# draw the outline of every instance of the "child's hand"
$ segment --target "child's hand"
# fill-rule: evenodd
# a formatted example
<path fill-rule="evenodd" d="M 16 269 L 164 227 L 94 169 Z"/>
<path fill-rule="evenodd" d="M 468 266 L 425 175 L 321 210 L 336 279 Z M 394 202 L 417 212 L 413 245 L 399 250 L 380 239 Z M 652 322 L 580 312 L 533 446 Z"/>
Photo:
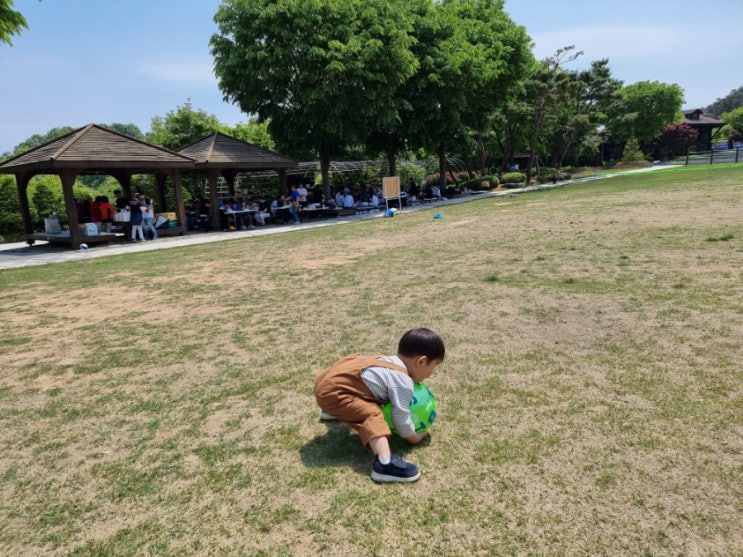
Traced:
<path fill-rule="evenodd" d="M 418 444 L 424 439 L 428 436 L 428 431 L 417 434 L 414 434 L 404 439 L 410 443 L 413 444 Z"/>

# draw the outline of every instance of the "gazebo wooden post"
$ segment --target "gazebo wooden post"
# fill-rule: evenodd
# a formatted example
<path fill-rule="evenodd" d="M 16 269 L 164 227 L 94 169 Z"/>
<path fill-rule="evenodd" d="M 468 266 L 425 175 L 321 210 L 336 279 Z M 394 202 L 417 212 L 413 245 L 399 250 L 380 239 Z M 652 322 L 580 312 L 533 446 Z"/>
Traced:
<path fill-rule="evenodd" d="M 63 195 L 68 219 L 68 223 L 70 235 L 71 245 L 73 249 L 78 249 L 81 243 L 76 201 L 75 202 L 73 187 L 77 174 L 75 170 L 60 170 L 59 175 L 62 182 Z"/>
<path fill-rule="evenodd" d="M 33 234 L 33 223 L 31 219 L 29 204 L 27 189 L 31 178 L 33 175 L 30 173 L 20 173 L 15 175 L 18 194 L 23 222 L 24 230 L 27 237 L 27 243 L 33 246 L 34 240 L 28 237 Z"/>
<path fill-rule="evenodd" d="M 219 229 L 220 223 L 218 201 L 218 186 L 219 170 L 215 169 L 209 169 L 207 172 L 207 176 L 209 188 L 210 209 L 211 215 L 211 222 L 213 229 Z"/>

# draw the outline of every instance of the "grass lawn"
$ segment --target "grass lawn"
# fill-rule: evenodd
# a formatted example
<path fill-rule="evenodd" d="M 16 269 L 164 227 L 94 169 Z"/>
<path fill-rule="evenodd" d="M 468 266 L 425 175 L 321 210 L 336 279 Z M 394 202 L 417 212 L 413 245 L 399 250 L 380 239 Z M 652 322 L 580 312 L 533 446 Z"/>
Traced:
<path fill-rule="evenodd" d="M 0 272 L 0 363 L 0 555 L 100 556 L 356 556 L 397 554 L 415 556 L 743 556 L 743 167 L 693 167 L 622 176 L 546 191 L 488 199 L 334 227 Z M 369 477 L 372 456 L 343 424 L 321 424 L 312 393 L 315 374 L 349 352 L 392 354 L 402 332 L 418 325 L 435 329 L 447 343 L 447 358 L 427 384 L 438 397 L 439 415 L 429 440 L 413 448 L 394 438 L 393 449 L 422 468 L 422 480 L 410 485 L 375 485 Z"/>

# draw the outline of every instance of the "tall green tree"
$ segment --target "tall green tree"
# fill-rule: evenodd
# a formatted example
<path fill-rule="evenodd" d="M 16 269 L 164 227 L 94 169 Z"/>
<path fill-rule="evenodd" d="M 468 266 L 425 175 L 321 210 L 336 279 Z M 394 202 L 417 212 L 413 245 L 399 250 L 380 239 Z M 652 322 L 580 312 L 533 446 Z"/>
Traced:
<path fill-rule="evenodd" d="M 549 118 L 554 119 L 565 97 L 569 95 L 571 84 L 575 82 L 571 77 L 570 73 L 563 68 L 563 64 L 574 60 L 583 54 L 583 51 L 572 52 L 575 47 L 571 45 L 557 50 L 554 56 L 544 59 L 537 65 L 535 70 L 527 81 L 526 87 L 527 91 L 526 109 L 530 112 L 532 121 L 529 159 L 525 171 L 527 184 L 530 180 L 532 171 L 537 161 L 543 139 L 542 132 Z"/>
<path fill-rule="evenodd" d="M 547 134 L 551 141 L 548 150 L 552 155 L 550 163 L 553 166 L 561 166 L 566 157 L 576 142 L 581 142 L 589 136 L 595 135 L 596 129 L 605 121 L 605 112 L 617 99 L 618 91 L 622 86 L 622 82 L 612 78 L 607 59 L 592 62 L 589 70 L 568 73 L 565 82 L 561 88 L 562 92 L 555 110 L 556 116 L 553 129 Z"/>
<path fill-rule="evenodd" d="M 0 0 L 0 43 L 5 43 L 12 46 L 11 36 L 20 34 L 21 30 L 28 27 L 27 22 L 23 15 L 13 9 L 14 5 L 13 0 Z"/>
<path fill-rule="evenodd" d="M 256 114 L 260 121 L 270 121 L 269 128 L 280 149 L 299 158 L 316 153 L 320 160 L 325 193 L 329 194 L 328 174 L 331 159 L 344 155 L 344 146 L 361 143 L 373 131 L 386 128 L 397 116 L 396 89 L 415 72 L 417 63 L 410 50 L 413 40 L 404 0 L 224 0 L 214 17 L 220 31 L 211 38 L 216 74 L 225 99 L 236 103 L 246 114 Z"/>
<path fill-rule="evenodd" d="M 151 119 L 151 129 L 145 138 L 150 142 L 172 150 L 176 150 L 216 132 L 228 129 L 217 117 L 201 109 L 194 109 L 189 100 L 184 106 L 178 106 L 176 110 L 168 112 L 166 116 L 156 116 Z"/>
<path fill-rule="evenodd" d="M 503 10 L 503 2 L 499 0 L 444 0 L 439 3 L 432 3 L 430 12 L 424 17 L 416 19 L 415 35 L 417 40 L 414 50 L 420 64 L 418 71 L 406 84 L 402 93 L 410 102 L 411 109 L 403 114 L 412 145 L 438 154 L 442 189 L 446 186 L 446 155 L 448 146 L 464 141 L 474 132 L 479 144 L 496 108 L 502 105 L 515 89 L 519 79 L 533 59 L 529 50 L 529 40 L 523 28 L 514 24 Z"/>
<path fill-rule="evenodd" d="M 236 138 L 261 147 L 265 149 L 275 150 L 275 143 L 270 134 L 269 127 L 269 122 L 259 122 L 252 119 L 245 123 L 239 123 L 227 131 L 228 134 Z"/>
<path fill-rule="evenodd" d="M 145 140 L 145 135 L 137 125 L 133 124 L 112 123 L 110 124 L 102 124 L 100 125 L 107 128 L 140 140 Z"/>
<path fill-rule="evenodd" d="M 20 204 L 18 194 L 18 189 L 14 177 L 9 175 L 0 175 L 0 242 L 16 241 L 21 239 L 24 231 L 23 224 L 23 220 L 19 208 Z"/>
<path fill-rule="evenodd" d="M 721 115 L 721 119 L 734 130 L 736 130 L 739 132 L 743 132 L 743 106 L 734 109 Z"/>
<path fill-rule="evenodd" d="M 620 143 L 625 142 L 631 138 L 635 138 L 642 144 L 649 142 L 661 131 L 664 125 L 672 122 L 681 120 L 680 112 L 683 101 L 683 90 L 676 84 L 667 84 L 659 82 L 642 81 L 624 87 L 618 91 L 618 98 L 608 110 L 608 116 L 607 127 L 614 141 Z"/>

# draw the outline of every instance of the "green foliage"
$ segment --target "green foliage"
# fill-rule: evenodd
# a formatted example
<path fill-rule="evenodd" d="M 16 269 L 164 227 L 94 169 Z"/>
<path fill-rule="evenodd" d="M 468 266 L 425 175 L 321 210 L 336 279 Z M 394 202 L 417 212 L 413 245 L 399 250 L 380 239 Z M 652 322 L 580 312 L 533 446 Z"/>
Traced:
<path fill-rule="evenodd" d="M 518 184 L 525 183 L 526 179 L 526 174 L 522 172 L 510 172 L 503 174 L 501 179 L 501 183 L 506 184 Z"/>
<path fill-rule="evenodd" d="M 223 131 L 227 129 L 216 117 L 200 109 L 194 110 L 190 101 L 179 107 L 174 111 L 170 111 L 165 117 L 156 116 L 151 119 L 151 129 L 147 136 L 148 141 L 172 150 L 176 150 L 210 135 L 217 131 Z"/>
<path fill-rule="evenodd" d="M 723 115 L 736 109 L 743 106 L 743 86 L 733 90 L 723 98 L 718 98 L 715 102 L 705 108 L 704 111 L 713 117 L 725 120 Z"/>
<path fill-rule="evenodd" d="M 140 140 L 145 140 L 145 136 L 141 130 L 138 126 L 134 124 L 113 123 L 111 124 L 102 124 L 100 125 L 107 128 Z"/>
<path fill-rule="evenodd" d="M 45 134 L 35 134 L 23 142 L 16 146 L 12 154 L 15 156 L 27 151 L 74 131 L 74 128 L 67 126 L 53 128 Z"/>
<path fill-rule="evenodd" d="M 255 120 L 249 120 L 247 124 L 239 123 L 234 127 L 229 129 L 226 133 L 238 139 L 269 150 L 276 150 L 275 143 L 269 131 L 269 122 L 259 122 Z"/>
<path fill-rule="evenodd" d="M 0 241 L 6 242 L 20 240 L 23 234 L 23 221 L 19 211 L 19 203 L 17 187 L 15 180 L 12 176 L 4 175 L 0 175 Z"/>
<path fill-rule="evenodd" d="M 62 191 L 61 182 L 58 176 L 50 175 L 34 177 L 30 182 L 28 190 L 29 201 L 31 206 L 31 216 L 33 221 L 38 225 L 43 223 L 43 219 L 55 212 L 59 215 L 61 221 L 65 221 L 65 206 Z"/>
<path fill-rule="evenodd" d="M 411 178 L 419 185 L 425 177 L 426 171 L 423 166 L 410 162 L 403 162 L 398 164 L 397 169 L 397 174 L 400 179 L 401 186 L 406 188 Z"/>
<path fill-rule="evenodd" d="M 496 187 L 500 182 L 500 178 L 496 175 L 486 175 L 476 178 L 463 181 L 458 186 L 463 190 L 478 191 L 482 191 L 487 189 Z M 482 186 L 485 182 L 489 183 L 488 187 Z"/>
<path fill-rule="evenodd" d="M 627 86 L 619 90 L 619 99 L 608 109 L 609 117 L 607 125 L 613 139 L 619 142 L 626 141 L 631 138 L 636 138 L 641 142 L 651 141 L 661 130 L 663 126 L 676 120 L 683 101 L 683 90 L 676 84 L 671 85 L 658 82 L 641 81 Z"/>
<path fill-rule="evenodd" d="M 12 9 L 14 4 L 12 0 L 0 0 L 0 43 L 5 43 L 12 46 L 11 36 L 20 34 L 21 30 L 28 27 L 27 22 L 21 13 Z"/>
<path fill-rule="evenodd" d="M 219 86 L 227 98 L 239 105 L 244 112 L 258 115 L 259 121 L 270 121 L 269 127 L 280 148 L 300 158 L 316 152 L 321 160 L 325 181 L 330 159 L 343 153 L 346 146 L 360 143 L 373 131 L 393 123 L 397 117 L 397 87 L 414 72 L 417 63 L 410 50 L 413 41 L 403 3 L 383 0 L 259 0 L 248 2 L 225 0 L 214 17 L 220 31 L 210 39 Z"/>
<path fill-rule="evenodd" d="M 645 155 L 640 149 L 638 139 L 632 138 L 626 142 L 621 159 L 622 162 L 627 163 L 634 163 L 638 162 L 645 161 Z"/>
<path fill-rule="evenodd" d="M 743 132 L 743 105 L 721 115 L 721 120 L 725 122 L 731 129 L 739 132 Z"/>

